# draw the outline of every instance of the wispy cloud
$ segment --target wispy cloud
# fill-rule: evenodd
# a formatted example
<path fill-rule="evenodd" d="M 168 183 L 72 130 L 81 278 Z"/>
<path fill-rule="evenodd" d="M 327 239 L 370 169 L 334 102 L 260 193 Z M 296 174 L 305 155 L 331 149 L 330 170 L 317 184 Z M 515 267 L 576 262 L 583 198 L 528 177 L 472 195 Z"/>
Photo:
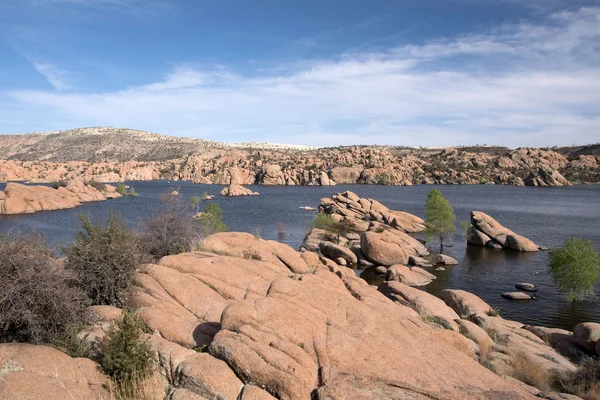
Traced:
<path fill-rule="evenodd" d="M 166 133 L 234 141 L 255 140 L 329 145 L 367 143 L 418 145 L 499 144 L 514 146 L 585 143 L 597 141 L 600 116 L 600 8 L 589 7 L 573 11 L 550 14 L 543 22 L 499 26 L 487 32 L 442 39 L 425 44 L 392 48 L 385 51 L 346 54 L 334 59 L 305 62 L 260 75 L 237 74 L 222 66 L 177 66 L 163 81 L 119 91 L 91 94 L 36 91 L 13 91 L 4 95 L 32 116 L 53 111 L 44 129 L 65 128 L 65 120 L 72 126 L 106 125 L 134 127 Z M 4 105 L 0 94 L 0 111 Z"/>
<path fill-rule="evenodd" d="M 62 91 L 66 90 L 70 88 L 70 84 L 68 82 L 67 73 L 63 70 L 52 64 L 46 62 L 32 61 L 32 65 L 39 74 L 45 77 L 48 82 L 58 91 Z"/>

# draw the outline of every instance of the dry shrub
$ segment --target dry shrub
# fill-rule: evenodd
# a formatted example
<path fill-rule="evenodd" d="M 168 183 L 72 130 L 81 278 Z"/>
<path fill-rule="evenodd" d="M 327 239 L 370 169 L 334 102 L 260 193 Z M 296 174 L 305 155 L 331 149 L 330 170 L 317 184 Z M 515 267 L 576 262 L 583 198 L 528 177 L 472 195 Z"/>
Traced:
<path fill-rule="evenodd" d="M 76 285 L 73 275 L 63 270 L 51 257 L 51 252 L 39 235 L 33 234 L 7 234 L 0 236 L 0 342 L 9 342 L 14 341 L 36 343 L 54 342 L 62 338 L 70 327 L 86 323 L 86 296 Z"/>
<path fill-rule="evenodd" d="M 110 382 L 108 388 L 110 400 L 150 400 L 163 399 L 164 397 L 165 385 L 159 373 L 155 371 L 153 374 L 145 378 L 135 377 L 125 385 L 118 384 L 113 381 Z"/>
<path fill-rule="evenodd" d="M 85 182 L 85 184 L 92 187 L 97 190 L 101 192 L 106 190 L 106 186 L 104 183 L 93 180 L 92 180 Z"/>
<path fill-rule="evenodd" d="M 179 196 L 174 196 L 170 194 L 161 194 L 159 197 L 164 209 L 141 222 L 141 229 L 140 240 L 142 251 L 153 259 L 157 260 L 166 256 L 191 251 L 202 239 L 210 233 L 203 225 L 202 223 L 192 218 L 189 205 Z"/>
<path fill-rule="evenodd" d="M 595 395 L 600 397 L 600 358 L 596 357 L 586 357 L 582 358 L 576 371 L 571 373 L 566 373 L 556 374 L 553 378 L 553 385 L 555 389 L 559 391 L 576 395 L 584 398 L 588 395 Z"/>
<path fill-rule="evenodd" d="M 243 255 L 244 259 L 251 260 L 262 260 L 262 257 L 259 251 L 250 249 L 243 251 Z"/>
<path fill-rule="evenodd" d="M 110 305 L 121 307 L 125 304 L 141 257 L 136 236 L 128 229 L 116 214 L 111 214 L 105 224 L 93 223 L 88 216 L 81 216 L 82 230 L 78 232 L 74 243 L 66 248 L 67 260 L 65 264 L 65 268 L 75 273 L 81 286 L 95 305 Z"/>
<path fill-rule="evenodd" d="M 549 374 L 544 370 L 542 366 L 522 351 L 515 351 L 510 353 L 511 365 L 513 369 L 512 376 L 516 379 L 535 387 L 542 391 L 549 390 L 551 381 Z"/>

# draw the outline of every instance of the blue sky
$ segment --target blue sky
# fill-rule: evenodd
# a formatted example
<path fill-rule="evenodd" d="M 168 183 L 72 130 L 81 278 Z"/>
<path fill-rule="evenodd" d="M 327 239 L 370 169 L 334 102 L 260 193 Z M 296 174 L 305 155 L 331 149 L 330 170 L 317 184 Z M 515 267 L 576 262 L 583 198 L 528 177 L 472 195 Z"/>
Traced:
<path fill-rule="evenodd" d="M 493 144 L 513 147 L 582 144 L 600 142 L 600 2 L 584 0 L 361 0 L 0 0 L 0 133 L 50 131 L 89 126 L 111 126 L 141 129 L 165 134 L 235 142 L 252 141 L 320 145 L 383 144 L 422 146 Z"/>

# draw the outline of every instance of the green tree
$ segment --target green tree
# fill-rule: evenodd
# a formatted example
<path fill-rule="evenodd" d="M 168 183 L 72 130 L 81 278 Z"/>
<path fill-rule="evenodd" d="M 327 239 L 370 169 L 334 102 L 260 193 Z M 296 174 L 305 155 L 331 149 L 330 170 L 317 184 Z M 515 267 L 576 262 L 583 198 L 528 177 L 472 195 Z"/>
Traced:
<path fill-rule="evenodd" d="M 560 248 L 554 249 L 549 252 L 549 262 L 548 271 L 551 276 L 561 291 L 565 292 L 569 301 L 583 300 L 587 297 L 594 295 L 594 285 L 600 281 L 600 258 L 598 253 L 594 247 L 592 242 L 576 238 L 571 238 L 565 242 L 564 246 Z"/>
<path fill-rule="evenodd" d="M 345 218 L 338 222 L 339 221 L 334 220 L 331 214 L 319 213 L 315 215 L 314 220 L 310 222 L 309 227 L 311 229 L 315 228 L 322 229 L 334 235 L 339 242 L 340 237 L 356 231 L 354 223 L 349 219 Z"/>
<path fill-rule="evenodd" d="M 425 223 L 426 229 L 425 234 L 428 239 L 439 239 L 440 243 L 440 252 L 443 251 L 444 240 L 451 238 L 456 230 L 455 222 L 456 218 L 454 211 L 447 199 L 443 197 L 440 191 L 436 189 L 434 189 L 429 192 L 426 202 L 425 213 L 426 218 Z"/>
<path fill-rule="evenodd" d="M 209 203 L 198 220 L 212 233 L 228 231 L 228 227 L 222 220 L 222 209 L 218 204 L 214 203 Z"/>
<path fill-rule="evenodd" d="M 124 196 L 126 193 L 127 192 L 126 187 L 124 183 L 118 183 L 115 190 L 116 190 L 116 192 Z"/>
<path fill-rule="evenodd" d="M 201 201 L 200 197 L 196 196 L 194 197 L 193 197 L 190 203 L 190 207 L 198 214 L 200 212 L 199 210 Z"/>

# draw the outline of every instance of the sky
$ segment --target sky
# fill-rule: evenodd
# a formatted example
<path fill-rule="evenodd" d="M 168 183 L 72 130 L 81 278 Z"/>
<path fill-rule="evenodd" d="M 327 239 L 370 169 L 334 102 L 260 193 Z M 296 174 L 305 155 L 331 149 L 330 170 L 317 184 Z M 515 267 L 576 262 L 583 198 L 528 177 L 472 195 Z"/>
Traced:
<path fill-rule="evenodd" d="M 179 0 L 0 0 L 0 134 L 52 131 L 91 126 L 125 127 L 172 135 L 231 142 L 268 142 L 324 146 L 368 144 L 417 146 L 490 145 L 546 147 L 600 142 L 600 0 Z"/>

